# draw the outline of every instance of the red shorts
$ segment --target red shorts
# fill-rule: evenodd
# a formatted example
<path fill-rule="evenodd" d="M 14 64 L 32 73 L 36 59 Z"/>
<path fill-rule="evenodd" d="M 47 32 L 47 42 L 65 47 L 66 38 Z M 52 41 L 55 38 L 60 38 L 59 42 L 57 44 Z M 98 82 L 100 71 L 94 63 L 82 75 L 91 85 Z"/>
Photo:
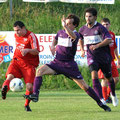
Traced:
<path fill-rule="evenodd" d="M 14 59 L 13 59 L 10 64 L 6 73 L 6 78 L 8 74 L 10 74 L 14 75 L 15 78 L 24 78 L 24 82 L 27 83 L 33 83 L 35 77 L 35 73 L 36 71 L 35 67 L 26 63 L 23 63 L 25 62 L 20 60 Z"/>
<path fill-rule="evenodd" d="M 114 61 L 111 62 L 112 73 L 112 77 L 119 77 L 119 73 L 118 72 L 117 67 Z M 98 72 L 98 77 L 99 79 L 103 79 L 104 77 L 103 72 L 102 74 L 101 68 Z"/>

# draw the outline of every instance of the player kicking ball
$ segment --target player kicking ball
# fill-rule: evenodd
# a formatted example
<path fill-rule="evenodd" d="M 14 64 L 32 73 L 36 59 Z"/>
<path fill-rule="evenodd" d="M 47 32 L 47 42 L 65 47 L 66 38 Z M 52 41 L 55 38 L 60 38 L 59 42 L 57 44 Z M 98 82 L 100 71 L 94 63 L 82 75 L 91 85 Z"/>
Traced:
<path fill-rule="evenodd" d="M 59 31 L 58 32 L 54 39 L 52 43 L 51 50 L 51 51 L 54 56 L 55 52 L 55 48 L 56 50 L 56 54 L 55 59 L 48 64 L 46 64 L 37 69 L 36 77 L 35 77 L 33 90 L 33 94 L 29 95 L 25 95 L 24 97 L 28 99 L 34 101 L 32 102 L 36 102 L 38 101 L 40 88 L 42 84 L 42 77 L 43 75 L 47 75 L 62 74 L 69 78 L 70 78 L 82 89 L 92 98 L 96 101 L 99 106 L 100 107 L 106 111 L 111 111 L 111 109 L 107 106 L 102 103 L 97 95 L 92 88 L 87 85 L 82 76 L 80 72 L 77 64 L 74 60 L 74 57 L 76 53 L 77 47 L 78 42 L 80 37 L 79 33 L 74 29 L 79 26 L 79 19 L 76 15 L 71 14 L 69 15 L 68 15 L 66 19 L 65 19 L 64 15 L 61 21 L 62 21 L 62 25 L 64 29 Z"/>
<path fill-rule="evenodd" d="M 7 95 L 7 92 L 11 89 L 9 88 L 10 82 L 13 78 L 24 78 L 24 81 L 26 85 L 26 95 L 28 95 L 32 94 L 33 90 L 33 83 L 35 75 L 36 67 L 38 66 L 39 62 L 39 55 L 38 57 L 39 51 L 39 47 L 38 40 L 35 34 L 27 29 L 22 21 L 16 21 L 13 26 L 15 32 L 15 36 L 16 48 L 14 54 L 13 59 L 10 64 L 7 70 L 6 75 L 6 79 L 3 84 L 2 87 L 1 93 L 2 95 L 2 99 L 5 100 Z M 25 105 L 24 106 L 26 111 L 31 111 L 31 109 L 29 105 L 30 104 L 30 100 L 26 99 L 25 101 Z"/>

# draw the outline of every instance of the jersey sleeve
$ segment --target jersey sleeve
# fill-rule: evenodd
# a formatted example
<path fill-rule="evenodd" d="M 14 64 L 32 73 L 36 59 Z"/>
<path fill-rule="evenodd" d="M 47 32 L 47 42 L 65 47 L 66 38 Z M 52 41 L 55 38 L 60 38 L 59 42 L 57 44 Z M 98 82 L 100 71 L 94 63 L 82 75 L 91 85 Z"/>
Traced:
<path fill-rule="evenodd" d="M 39 52 L 40 51 L 39 46 L 38 39 L 35 34 L 31 32 L 30 36 L 29 37 L 31 45 L 31 48 L 34 49 L 36 48 Z"/>
<path fill-rule="evenodd" d="M 108 39 L 112 39 L 110 34 L 108 30 L 103 26 L 101 26 L 100 31 L 101 36 L 103 40 Z"/>

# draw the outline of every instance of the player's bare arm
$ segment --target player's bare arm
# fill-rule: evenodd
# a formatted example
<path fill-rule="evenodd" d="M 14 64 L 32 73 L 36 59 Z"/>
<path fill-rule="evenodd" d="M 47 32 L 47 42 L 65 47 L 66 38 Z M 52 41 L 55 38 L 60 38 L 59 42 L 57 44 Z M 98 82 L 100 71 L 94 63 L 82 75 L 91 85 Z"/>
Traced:
<path fill-rule="evenodd" d="M 84 41 L 80 39 L 79 38 L 79 43 L 81 51 L 81 57 L 84 57 L 85 56 L 84 45 Z"/>
<path fill-rule="evenodd" d="M 91 45 L 90 48 L 92 50 L 94 50 L 100 47 L 106 46 L 110 44 L 112 41 L 112 39 L 105 39 L 105 40 L 95 45 Z"/>
<path fill-rule="evenodd" d="M 120 59 L 117 51 L 117 47 L 114 51 L 117 61 L 117 67 L 120 68 Z"/>
<path fill-rule="evenodd" d="M 55 52 L 55 46 L 57 45 L 57 41 L 58 40 L 54 39 L 50 48 L 50 50 L 53 56 L 54 56 Z"/>
<path fill-rule="evenodd" d="M 21 49 L 21 53 L 24 57 L 27 53 L 29 53 L 33 55 L 38 55 L 39 53 L 39 52 L 36 48 L 34 49 Z"/>

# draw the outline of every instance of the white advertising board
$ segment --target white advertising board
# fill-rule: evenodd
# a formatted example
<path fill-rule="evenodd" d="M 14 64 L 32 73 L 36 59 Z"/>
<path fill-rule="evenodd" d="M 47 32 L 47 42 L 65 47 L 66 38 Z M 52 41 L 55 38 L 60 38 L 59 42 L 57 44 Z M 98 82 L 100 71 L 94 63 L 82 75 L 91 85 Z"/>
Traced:
<path fill-rule="evenodd" d="M 7 2 L 7 0 L 0 0 L 0 4 L 2 2 Z"/>
<path fill-rule="evenodd" d="M 57 1 L 61 2 L 74 3 L 89 3 L 102 4 L 114 4 L 114 1 L 116 0 L 22 0 L 25 2 L 59 2 Z"/>
<path fill-rule="evenodd" d="M 11 60 L 13 56 L 15 48 L 15 44 L 14 31 L 0 31 L 0 62 L 5 61 L 3 62 L 7 62 Z M 50 51 L 50 47 L 55 36 L 55 34 L 36 34 L 37 37 L 39 41 L 40 51 L 39 56 L 40 60 L 40 64 L 44 64 L 48 63 L 52 60 L 54 59 L 54 58 L 51 53 Z M 78 44 L 77 49 L 77 51 L 75 57 L 75 61 L 80 65 L 87 64 L 87 61 L 86 54 L 84 58 L 82 58 L 80 54 L 81 54 L 80 46 Z M 119 57 L 120 55 L 120 36 L 116 36 L 116 41 Z M 86 51 L 86 46 L 85 49 Z"/>

